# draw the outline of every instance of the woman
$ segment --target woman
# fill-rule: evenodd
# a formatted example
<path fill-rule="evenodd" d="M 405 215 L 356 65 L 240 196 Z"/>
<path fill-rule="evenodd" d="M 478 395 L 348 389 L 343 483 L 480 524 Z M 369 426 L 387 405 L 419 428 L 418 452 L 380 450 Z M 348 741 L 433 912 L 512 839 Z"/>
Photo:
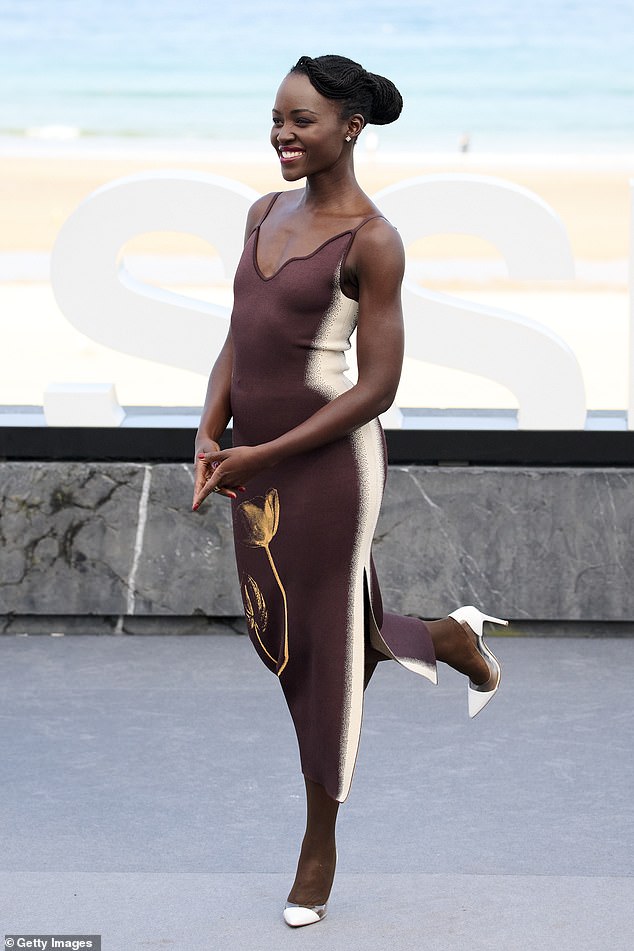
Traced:
<path fill-rule="evenodd" d="M 436 660 L 444 661 L 468 676 L 471 716 L 493 696 L 500 682 L 500 665 L 481 639 L 484 616 L 473 607 L 461 608 L 443 620 L 431 622 L 384 613 L 371 556 L 371 544 L 382 495 L 386 470 L 384 439 L 377 417 L 391 405 L 398 386 L 403 356 L 403 328 L 400 295 L 405 255 L 399 235 L 356 183 L 353 166 L 353 149 L 366 123 L 392 123 L 400 113 L 403 101 L 394 84 L 342 56 L 302 57 L 282 82 L 274 102 L 271 141 L 287 183 L 306 179 L 305 187 L 262 197 L 248 213 L 244 251 L 235 278 L 235 301 L 229 334 L 212 371 L 196 443 L 196 480 L 193 509 L 213 492 L 231 499 L 237 564 L 250 637 L 261 659 L 280 680 L 296 729 L 307 795 L 307 823 L 295 878 L 283 916 L 290 926 L 304 925 L 323 919 L 335 872 L 335 824 L 338 806 L 348 795 L 359 742 L 364 691 L 378 661 L 390 658 L 436 682 Z M 344 354 L 356 325 L 358 383 L 348 382 Z M 234 447 L 221 452 L 218 440 L 232 417 Z"/>

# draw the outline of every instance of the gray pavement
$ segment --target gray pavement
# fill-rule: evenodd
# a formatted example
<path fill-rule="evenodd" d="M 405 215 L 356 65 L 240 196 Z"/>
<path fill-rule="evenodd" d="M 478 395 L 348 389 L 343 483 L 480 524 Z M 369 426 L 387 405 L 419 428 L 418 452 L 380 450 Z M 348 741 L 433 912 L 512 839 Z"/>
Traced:
<path fill-rule="evenodd" d="M 262 667 L 246 638 L 238 636 L 124 636 L 0 637 L 1 690 L 0 933 L 101 933 L 106 951 L 142 949 L 271 951 L 292 946 L 330 949 L 462 951 L 631 951 L 634 946 L 634 790 L 634 639 L 494 638 L 493 646 L 504 666 L 500 694 L 476 720 L 468 720 L 465 680 L 443 666 L 438 688 L 390 663 L 381 664 L 367 693 L 362 744 L 351 796 L 342 808 L 338 834 L 339 866 L 327 920 L 314 927 L 292 932 L 281 921 L 281 910 L 292 876 L 303 823 L 303 788 L 293 730 L 276 679 Z"/>

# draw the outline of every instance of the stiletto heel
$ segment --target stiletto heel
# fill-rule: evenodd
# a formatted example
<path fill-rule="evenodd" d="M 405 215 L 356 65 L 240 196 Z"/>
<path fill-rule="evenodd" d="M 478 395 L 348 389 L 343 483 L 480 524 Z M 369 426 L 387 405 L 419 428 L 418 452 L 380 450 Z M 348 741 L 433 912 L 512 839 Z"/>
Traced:
<path fill-rule="evenodd" d="M 473 606 L 465 606 L 458 609 L 449 615 L 459 623 L 468 625 L 476 637 L 476 648 L 488 665 L 491 675 L 488 681 L 484 684 L 478 685 L 469 680 L 468 688 L 469 717 L 474 718 L 492 698 L 497 691 L 501 677 L 501 668 L 498 660 L 485 643 L 483 637 L 483 623 L 486 621 L 507 626 L 508 621 L 485 615 Z M 489 685 L 493 677 L 493 687 Z"/>
<path fill-rule="evenodd" d="M 283 914 L 286 924 L 292 927 L 299 927 L 315 923 L 321 920 L 326 916 L 327 910 L 327 904 L 311 906 L 304 906 L 287 902 Z"/>

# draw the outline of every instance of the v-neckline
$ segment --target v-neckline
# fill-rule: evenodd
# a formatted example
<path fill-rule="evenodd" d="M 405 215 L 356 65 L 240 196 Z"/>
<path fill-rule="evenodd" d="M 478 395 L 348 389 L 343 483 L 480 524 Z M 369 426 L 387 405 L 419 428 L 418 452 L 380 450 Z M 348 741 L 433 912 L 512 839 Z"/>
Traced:
<path fill-rule="evenodd" d="M 292 256 L 283 262 L 272 274 L 268 276 L 263 273 L 258 263 L 257 256 L 260 232 L 262 221 L 254 228 L 253 255 L 254 268 L 259 277 L 265 282 L 269 282 L 279 275 L 284 270 L 288 264 L 298 261 L 308 260 L 314 256 L 326 246 L 333 241 L 344 236 L 352 233 L 355 229 L 347 229 L 332 236 L 324 241 L 316 248 L 308 254 Z"/>

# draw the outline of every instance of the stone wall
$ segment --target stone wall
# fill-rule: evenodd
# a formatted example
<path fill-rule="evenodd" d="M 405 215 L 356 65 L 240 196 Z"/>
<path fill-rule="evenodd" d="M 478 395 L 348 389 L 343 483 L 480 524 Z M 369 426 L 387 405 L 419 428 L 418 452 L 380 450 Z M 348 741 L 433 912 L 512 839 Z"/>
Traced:
<path fill-rule="evenodd" d="M 634 469 L 543 469 L 415 466 L 391 468 L 373 550 L 387 608 L 434 618 L 464 603 L 474 603 L 516 621 L 626 622 L 634 619 Z M 37 619 L 71 618 L 90 627 L 101 617 L 105 630 L 153 630 L 151 619 L 164 619 L 166 630 L 205 630 L 224 619 L 231 625 L 242 609 L 234 566 L 229 504 L 218 497 L 197 513 L 191 513 L 192 469 L 188 464 L 38 463 L 0 463 L 0 628 L 9 631 L 24 617 L 37 627 Z"/>

